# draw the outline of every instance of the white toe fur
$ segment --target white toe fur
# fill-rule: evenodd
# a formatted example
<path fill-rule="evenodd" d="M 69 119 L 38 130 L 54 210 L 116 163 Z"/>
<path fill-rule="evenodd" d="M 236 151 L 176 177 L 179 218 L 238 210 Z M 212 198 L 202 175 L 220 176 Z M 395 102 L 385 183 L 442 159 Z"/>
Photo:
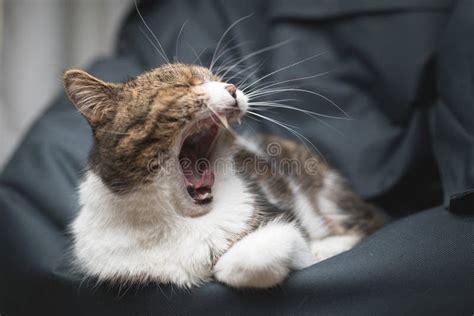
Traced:
<path fill-rule="evenodd" d="M 253 288 L 266 288 L 274 286 L 282 282 L 287 276 L 291 270 L 300 269 L 308 266 L 315 262 L 311 254 L 309 248 L 300 231 L 292 223 L 276 222 L 272 222 L 248 235 L 231 247 L 220 259 L 215 266 L 214 271 L 214 275 L 217 280 L 234 287 Z"/>

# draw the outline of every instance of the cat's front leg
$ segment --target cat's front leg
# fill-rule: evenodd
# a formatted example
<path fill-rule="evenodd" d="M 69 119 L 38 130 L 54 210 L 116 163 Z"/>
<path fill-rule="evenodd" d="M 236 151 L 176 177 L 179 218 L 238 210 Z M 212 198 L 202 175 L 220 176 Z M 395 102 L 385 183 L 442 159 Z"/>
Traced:
<path fill-rule="evenodd" d="M 217 280 L 230 286 L 242 288 L 266 288 L 274 286 L 282 282 L 288 275 L 291 270 L 301 269 L 310 265 L 315 262 L 307 243 L 300 231 L 293 223 L 276 221 L 269 223 L 246 236 L 236 243 L 219 259 L 214 268 L 214 275 Z"/>

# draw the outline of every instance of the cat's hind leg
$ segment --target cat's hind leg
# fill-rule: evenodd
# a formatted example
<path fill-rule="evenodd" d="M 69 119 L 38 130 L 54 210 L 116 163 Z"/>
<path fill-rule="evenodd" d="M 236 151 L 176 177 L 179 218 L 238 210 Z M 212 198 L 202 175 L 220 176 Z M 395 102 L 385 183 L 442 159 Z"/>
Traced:
<path fill-rule="evenodd" d="M 214 268 L 214 276 L 219 281 L 234 287 L 247 288 L 266 288 L 274 286 L 282 282 L 288 275 L 290 271 L 304 268 L 315 262 L 307 243 L 297 226 L 293 222 L 273 221 L 249 234 L 237 242 L 219 259 Z"/>

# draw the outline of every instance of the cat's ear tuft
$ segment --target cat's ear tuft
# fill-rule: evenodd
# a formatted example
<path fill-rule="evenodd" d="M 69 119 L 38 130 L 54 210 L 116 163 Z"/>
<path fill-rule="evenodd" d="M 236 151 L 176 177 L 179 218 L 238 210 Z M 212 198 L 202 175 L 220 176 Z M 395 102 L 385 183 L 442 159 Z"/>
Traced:
<path fill-rule="evenodd" d="M 113 115 L 116 109 L 117 104 L 120 97 L 121 86 L 117 84 L 108 83 L 96 78 L 84 71 L 72 69 L 65 72 L 63 76 L 63 80 L 66 93 L 71 101 L 82 115 L 86 118 L 92 127 L 100 126 L 107 122 Z"/>

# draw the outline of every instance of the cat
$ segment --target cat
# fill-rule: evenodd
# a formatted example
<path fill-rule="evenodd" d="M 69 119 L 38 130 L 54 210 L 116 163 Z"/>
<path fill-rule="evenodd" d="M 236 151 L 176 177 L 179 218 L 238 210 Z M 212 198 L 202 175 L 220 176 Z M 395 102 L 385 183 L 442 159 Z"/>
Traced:
<path fill-rule="evenodd" d="M 161 66 L 120 84 L 104 82 L 81 70 L 69 70 L 64 73 L 64 87 L 70 100 L 87 120 L 93 131 L 93 144 L 89 158 L 89 167 L 80 183 L 80 212 L 71 225 L 75 262 L 84 274 L 102 281 L 136 283 L 154 282 L 189 287 L 213 280 L 238 288 L 268 288 L 282 283 L 292 271 L 301 269 L 347 250 L 383 225 L 384 217 L 354 193 L 340 174 L 302 144 L 274 136 L 255 135 L 245 138 L 234 133 L 229 125 L 240 121 L 248 109 L 248 97 L 233 84 L 224 82 L 205 67 L 175 63 Z"/>

